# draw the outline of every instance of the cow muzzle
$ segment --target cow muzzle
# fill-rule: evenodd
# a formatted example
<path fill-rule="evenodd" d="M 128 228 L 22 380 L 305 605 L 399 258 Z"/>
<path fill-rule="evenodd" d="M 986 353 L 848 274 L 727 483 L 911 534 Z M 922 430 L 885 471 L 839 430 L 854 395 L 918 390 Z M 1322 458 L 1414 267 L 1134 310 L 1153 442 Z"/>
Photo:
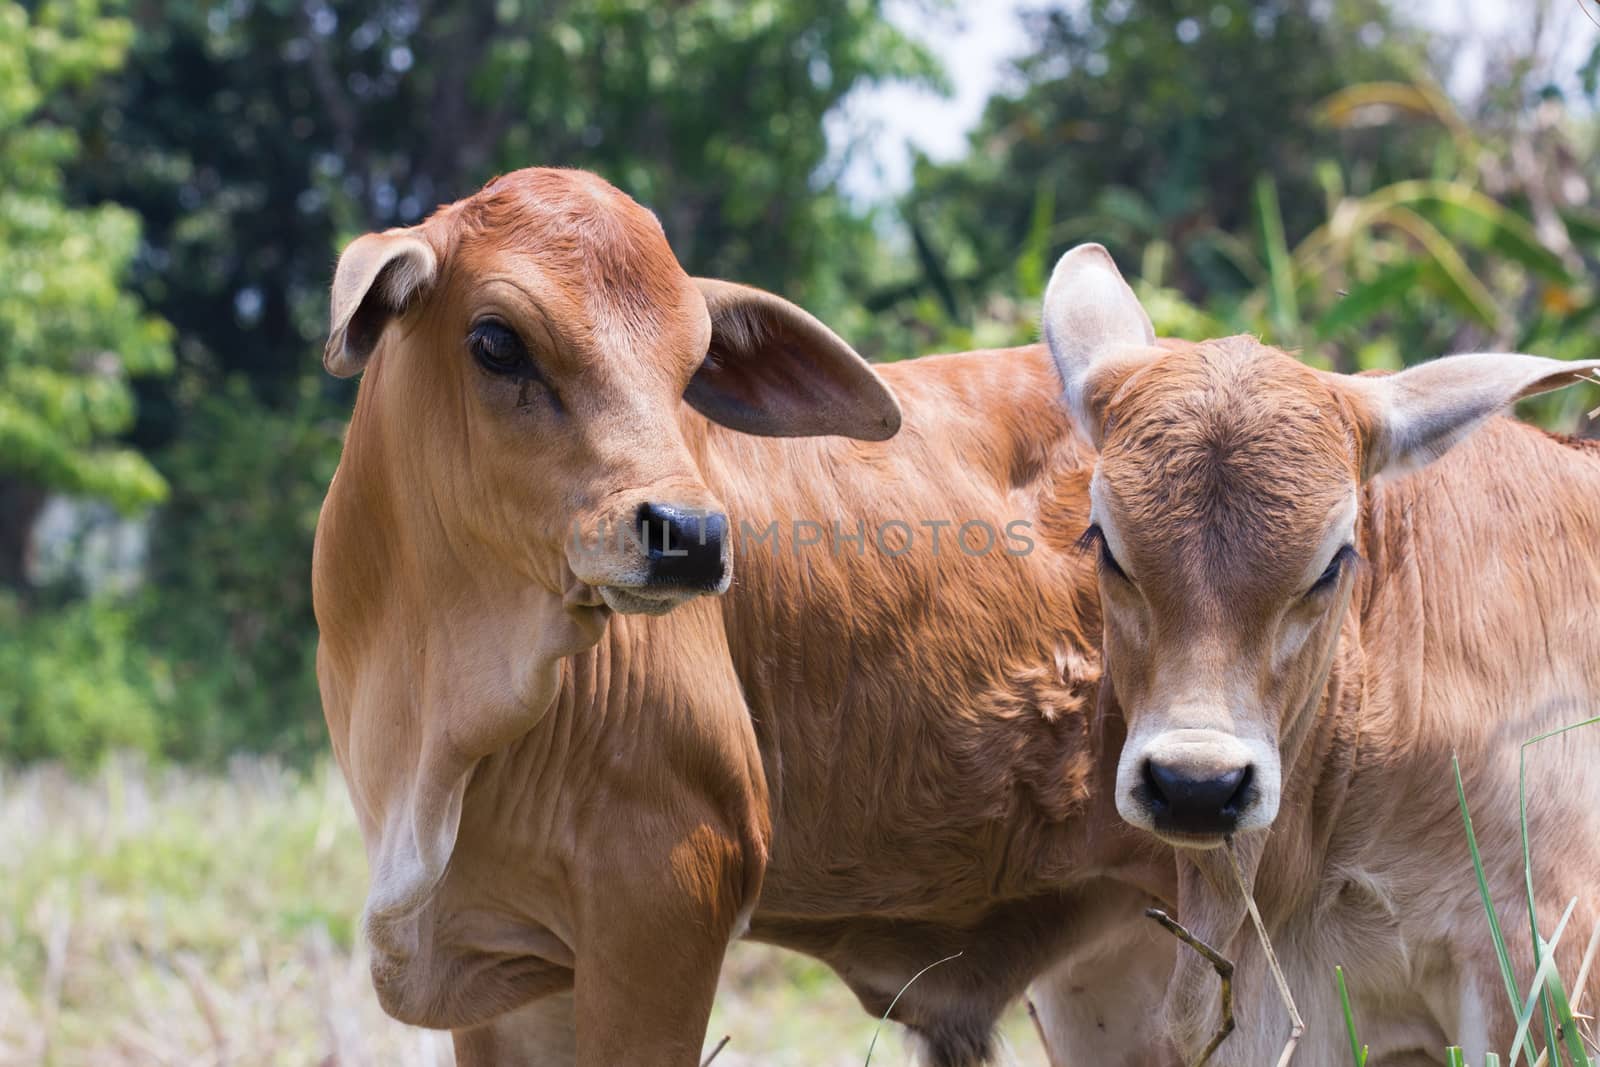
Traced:
<path fill-rule="evenodd" d="M 1214 848 L 1231 834 L 1267 827 L 1276 816 L 1279 798 L 1279 769 L 1276 753 L 1234 735 L 1213 730 L 1180 729 L 1159 733 L 1143 746 L 1128 745 L 1119 764 L 1116 802 L 1119 812 L 1127 822 L 1182 848 Z"/>
<path fill-rule="evenodd" d="M 592 582 L 605 604 L 618 613 L 661 615 L 693 597 L 723 593 L 731 581 L 729 523 L 725 513 L 647 501 L 637 507 L 632 530 L 634 561 L 624 572 Z"/>

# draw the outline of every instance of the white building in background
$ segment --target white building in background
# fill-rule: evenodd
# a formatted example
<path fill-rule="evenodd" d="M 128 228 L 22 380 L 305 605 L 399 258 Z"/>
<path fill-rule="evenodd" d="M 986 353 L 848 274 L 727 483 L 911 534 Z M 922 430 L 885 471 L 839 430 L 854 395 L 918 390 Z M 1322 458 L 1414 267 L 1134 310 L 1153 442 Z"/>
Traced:
<path fill-rule="evenodd" d="M 105 503 L 55 495 L 47 501 L 32 530 L 27 563 L 29 581 L 37 586 L 72 580 L 93 593 L 124 593 L 132 591 L 143 579 L 152 518 L 147 514 L 130 520 Z"/>

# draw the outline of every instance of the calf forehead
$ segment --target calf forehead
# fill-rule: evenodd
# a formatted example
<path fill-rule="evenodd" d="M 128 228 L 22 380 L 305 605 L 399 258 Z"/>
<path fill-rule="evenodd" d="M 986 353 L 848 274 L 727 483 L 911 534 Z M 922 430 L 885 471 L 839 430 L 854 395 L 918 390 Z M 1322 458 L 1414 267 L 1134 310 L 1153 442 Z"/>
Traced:
<path fill-rule="evenodd" d="M 451 269 L 468 288 L 484 276 L 497 275 L 524 279 L 554 328 L 578 348 L 599 351 L 636 345 L 648 337 L 655 346 L 677 342 L 692 346 L 705 330 L 703 302 L 674 256 L 654 214 L 594 175 L 574 171 L 528 169 L 497 178 L 475 195 L 444 210 L 434 220 L 450 250 Z"/>
<path fill-rule="evenodd" d="M 1296 582 L 1327 533 L 1329 519 L 1348 499 L 1356 480 L 1356 447 L 1350 427 L 1335 398 L 1313 372 L 1288 355 L 1244 336 L 1176 347 L 1127 382 L 1110 403 L 1099 478 L 1141 575 L 1189 588 L 1197 584 L 1240 592 L 1252 587 L 1277 589 Z"/>

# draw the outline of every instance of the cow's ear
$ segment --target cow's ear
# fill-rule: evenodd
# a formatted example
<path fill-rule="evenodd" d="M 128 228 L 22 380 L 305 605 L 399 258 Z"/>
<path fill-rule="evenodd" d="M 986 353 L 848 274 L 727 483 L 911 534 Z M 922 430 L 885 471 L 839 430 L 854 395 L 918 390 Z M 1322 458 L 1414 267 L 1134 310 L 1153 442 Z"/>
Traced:
<path fill-rule="evenodd" d="M 718 280 L 695 279 L 710 315 L 711 333 L 707 354 L 686 389 L 685 400 L 707 418 L 733 429 L 750 434 L 785 437 L 836 435 L 871 441 L 887 440 L 897 432 L 901 422 L 900 408 L 886 384 L 860 355 L 827 327 L 799 307 L 768 292 Z"/>
<path fill-rule="evenodd" d="M 1062 379 L 1069 413 L 1090 442 L 1098 447 L 1104 432 L 1104 403 L 1124 374 L 1158 356 L 1152 322 L 1104 246 L 1086 243 L 1069 250 L 1057 262 L 1046 291 L 1042 314 L 1043 336 Z"/>
<path fill-rule="evenodd" d="M 1527 355 L 1486 353 L 1451 356 L 1425 363 L 1395 374 L 1378 377 L 1326 375 L 1352 397 L 1358 435 L 1361 439 L 1363 478 L 1414 470 L 1436 459 L 1490 418 L 1517 400 L 1574 384 L 1600 365 L 1600 360 L 1567 362 Z"/>
<path fill-rule="evenodd" d="M 330 332 L 322 360 L 327 371 L 338 377 L 349 377 L 361 372 L 388 322 L 431 285 L 437 271 L 437 259 L 432 247 L 412 230 L 392 230 L 368 235 L 355 239 L 339 258 L 332 285 L 330 301 Z"/>

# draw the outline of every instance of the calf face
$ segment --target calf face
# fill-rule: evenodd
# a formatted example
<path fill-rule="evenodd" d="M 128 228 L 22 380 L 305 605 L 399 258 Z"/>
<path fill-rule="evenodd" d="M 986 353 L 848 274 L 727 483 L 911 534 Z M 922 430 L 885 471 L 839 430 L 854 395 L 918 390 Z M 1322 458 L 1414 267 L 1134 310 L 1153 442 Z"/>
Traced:
<path fill-rule="evenodd" d="M 1423 465 L 1515 399 L 1571 383 L 1594 363 L 1566 363 L 1518 355 L 1459 355 L 1385 377 L 1351 377 L 1318 372 L 1250 337 L 1157 346 L 1149 320 L 1103 248 L 1087 245 L 1066 254 L 1055 269 L 1044 304 L 1045 335 L 1065 383 L 1067 402 L 1101 455 L 1091 485 L 1091 521 L 1084 543 L 1099 555 L 1108 670 L 1129 727 L 1117 774 L 1116 806 L 1124 819 L 1181 846 L 1214 847 L 1228 834 L 1267 827 L 1278 813 L 1283 777 L 1320 702 L 1360 558 L 1360 487 L 1365 480 Z"/>
<path fill-rule="evenodd" d="M 658 614 L 695 595 L 724 591 L 730 578 L 727 518 L 691 463 L 678 427 L 678 403 L 684 398 L 711 418 L 747 432 L 776 435 L 841 434 L 875 441 L 893 435 L 900 415 L 890 394 L 857 354 L 808 314 L 778 298 L 728 283 L 690 280 L 677 263 L 654 216 L 600 179 L 578 171 L 524 170 L 495 180 L 475 196 L 442 209 L 421 226 L 359 237 L 341 257 L 333 286 L 332 327 L 324 362 L 334 375 L 353 375 L 382 349 L 362 397 L 409 489 L 434 495 L 438 523 L 455 542 L 490 547 L 502 566 L 553 591 L 580 598 L 592 595 L 615 611 Z"/>

